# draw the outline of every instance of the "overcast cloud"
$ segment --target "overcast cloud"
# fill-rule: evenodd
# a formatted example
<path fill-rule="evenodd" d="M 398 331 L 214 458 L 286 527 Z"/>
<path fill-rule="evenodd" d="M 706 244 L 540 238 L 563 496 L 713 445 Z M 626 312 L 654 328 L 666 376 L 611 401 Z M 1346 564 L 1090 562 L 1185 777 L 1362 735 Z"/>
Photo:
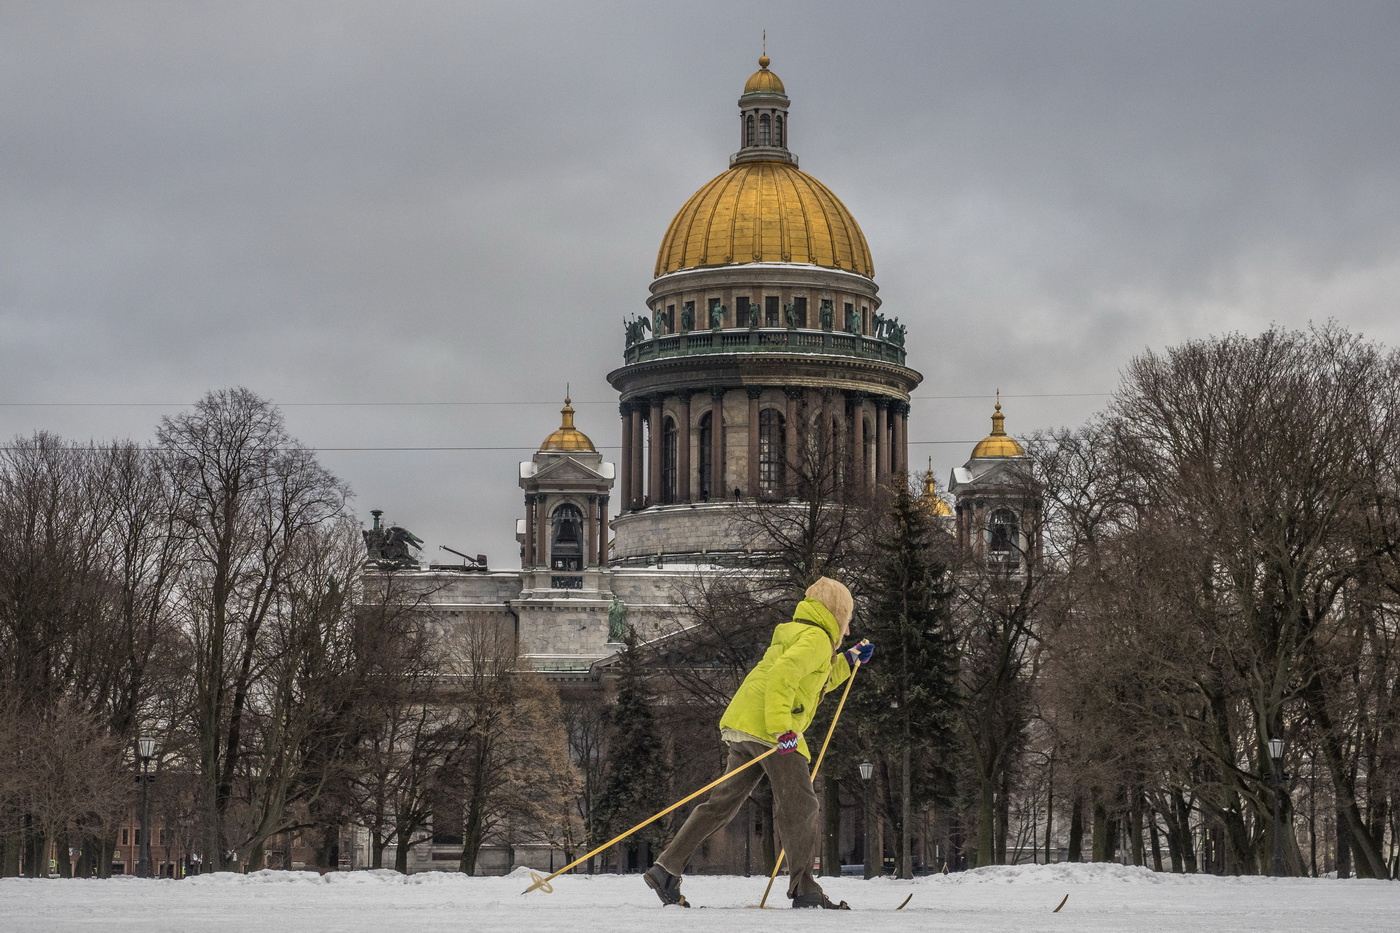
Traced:
<path fill-rule="evenodd" d="M 241 384 L 283 406 L 291 430 L 356 490 L 361 516 L 376 507 L 429 541 L 424 557 L 447 560 L 440 543 L 518 567 L 513 522 L 521 512 L 515 467 L 555 428 L 567 381 L 581 428 L 605 449 L 620 443 L 616 398 L 604 376 L 621 363 L 623 318 L 642 313 L 658 244 L 672 215 L 695 189 L 724 168 L 737 140 L 736 100 L 768 29 L 768 52 L 792 99 L 791 148 L 849 206 L 870 241 L 885 311 L 909 326 L 909 364 L 925 374 L 911 413 L 911 462 L 931 457 L 940 482 L 988 429 L 993 390 L 1002 389 L 1011 432 L 1080 422 L 1103 405 L 1132 355 L 1208 335 L 1333 319 L 1378 341 L 1400 346 L 1400 4 L 1392 2 L 804 3 L 305 3 L 3 2 L 0 12 L 0 436 L 48 430 L 73 439 L 152 438 L 156 423 L 214 388 Z M 418 452 L 367 448 L 476 448 Z"/>

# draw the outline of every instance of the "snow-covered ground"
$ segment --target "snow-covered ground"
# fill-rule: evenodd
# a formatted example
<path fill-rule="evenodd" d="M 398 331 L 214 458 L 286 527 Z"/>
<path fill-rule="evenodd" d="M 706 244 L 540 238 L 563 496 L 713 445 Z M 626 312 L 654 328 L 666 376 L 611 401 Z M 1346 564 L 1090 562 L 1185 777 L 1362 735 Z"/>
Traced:
<path fill-rule="evenodd" d="M 1115 865 L 1065 865 L 992 868 L 913 880 L 822 879 L 830 896 L 851 902 L 854 912 L 787 910 L 781 877 L 769 902 L 784 908 L 761 913 L 743 908 L 761 899 L 766 878 L 690 876 L 682 887 L 693 904 L 726 910 L 663 908 L 639 876 L 565 876 L 555 879 L 553 892 L 521 893 L 531 880 L 523 868 L 510 876 L 484 878 L 437 872 L 404 877 L 390 872 L 213 874 L 185 880 L 0 880 L 0 931 L 239 931 L 357 931 L 431 933 L 438 931 L 577 931 L 581 933 L 652 933 L 656 930 L 744 933 L 755 930 L 930 931 L 1025 933 L 1032 931 L 1210 931 L 1306 931 L 1312 933 L 1400 930 L 1400 882 L 1175 876 Z M 912 891 L 914 898 L 902 912 L 891 910 Z M 1068 893 L 1062 912 L 1052 911 Z"/>

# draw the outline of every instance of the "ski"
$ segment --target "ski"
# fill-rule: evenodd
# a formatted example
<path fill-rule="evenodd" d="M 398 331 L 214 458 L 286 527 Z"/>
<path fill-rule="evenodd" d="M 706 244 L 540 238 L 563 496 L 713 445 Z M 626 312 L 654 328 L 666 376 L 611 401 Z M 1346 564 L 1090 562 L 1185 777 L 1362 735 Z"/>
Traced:
<path fill-rule="evenodd" d="M 893 910 L 901 910 L 912 901 L 913 893 L 911 892 L 905 899 L 896 906 Z M 766 906 L 761 908 L 757 905 L 750 905 L 741 909 L 780 909 Z M 716 907 L 710 907 L 703 905 L 698 909 L 734 909 L 736 908 Z M 841 909 L 853 910 L 845 901 L 841 901 Z"/>

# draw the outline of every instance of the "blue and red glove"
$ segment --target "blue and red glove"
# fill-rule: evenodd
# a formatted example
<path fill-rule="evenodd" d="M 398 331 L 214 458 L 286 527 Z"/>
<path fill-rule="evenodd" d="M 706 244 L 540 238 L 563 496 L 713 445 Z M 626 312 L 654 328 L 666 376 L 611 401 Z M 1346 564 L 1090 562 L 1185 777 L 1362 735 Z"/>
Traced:
<path fill-rule="evenodd" d="M 854 668 L 858 663 L 862 665 L 868 664 L 873 656 L 874 646 L 867 639 L 862 641 L 843 652 L 850 666 Z"/>
<path fill-rule="evenodd" d="M 794 731 L 789 731 L 778 736 L 777 750 L 780 755 L 791 753 L 797 749 L 798 743 L 798 736 Z"/>

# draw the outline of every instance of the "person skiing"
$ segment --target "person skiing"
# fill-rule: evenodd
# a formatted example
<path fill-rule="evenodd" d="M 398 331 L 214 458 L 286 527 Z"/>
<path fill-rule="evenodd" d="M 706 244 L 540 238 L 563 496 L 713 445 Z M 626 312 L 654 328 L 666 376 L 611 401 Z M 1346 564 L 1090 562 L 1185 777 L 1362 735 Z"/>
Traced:
<path fill-rule="evenodd" d="M 719 722 L 721 737 L 728 747 L 726 773 L 736 770 L 776 746 L 777 753 L 762 760 L 762 773 L 754 767 L 715 788 L 690 814 L 673 840 L 643 877 L 665 905 L 690 906 L 680 892 L 681 875 L 692 853 L 708 836 L 732 820 L 765 773 L 769 779 L 777 811 L 777 825 L 790 867 L 788 894 L 794 908 L 848 909 L 846 903 L 834 904 L 823 892 L 811 871 L 820 838 L 819 805 L 807 767 L 811 756 L 803 735 L 824 695 L 848 680 L 856 663 L 868 663 L 875 649 L 867 641 L 840 652 L 840 641 L 848 636 L 854 601 L 846 585 L 824 576 L 808 587 L 791 620 L 777 625 L 763 658 L 744 679 Z"/>

